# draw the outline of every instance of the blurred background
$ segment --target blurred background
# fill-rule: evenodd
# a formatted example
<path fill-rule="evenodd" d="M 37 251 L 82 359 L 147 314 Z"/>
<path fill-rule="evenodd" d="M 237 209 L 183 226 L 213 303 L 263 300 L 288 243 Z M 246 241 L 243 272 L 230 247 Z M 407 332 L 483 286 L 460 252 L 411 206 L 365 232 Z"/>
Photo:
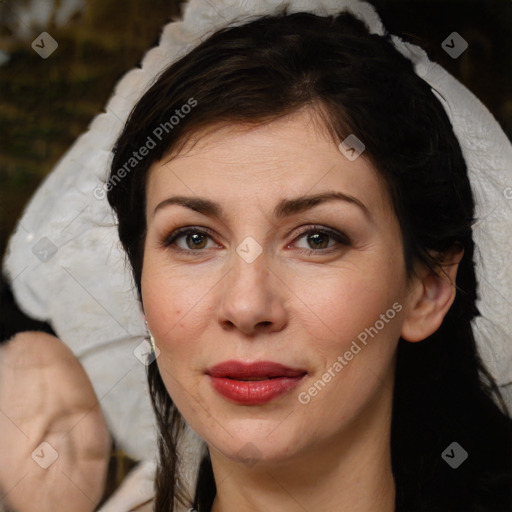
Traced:
<path fill-rule="evenodd" d="M 0 0 L 0 254 L 3 258 L 8 239 L 28 200 L 41 182 L 80 134 L 85 131 L 95 115 L 102 111 L 116 83 L 126 71 L 139 64 L 146 51 L 157 43 L 163 25 L 181 15 L 181 0 Z M 371 0 L 389 31 L 423 47 L 434 61 L 438 62 L 475 93 L 494 115 L 507 134 L 512 140 L 512 0 Z M 6 340 L 17 332 L 25 330 L 41 330 L 53 333 L 50 325 L 30 319 L 17 308 L 8 285 L 2 277 L 0 284 L 0 341 Z M 441 48 L 441 43 L 455 30 L 469 43 L 468 49 L 457 59 L 452 58 Z M 134 462 L 118 453 L 112 459 L 107 496 Z M 44 60 L 31 46 L 42 32 L 48 32 L 58 43 L 58 48 Z"/>

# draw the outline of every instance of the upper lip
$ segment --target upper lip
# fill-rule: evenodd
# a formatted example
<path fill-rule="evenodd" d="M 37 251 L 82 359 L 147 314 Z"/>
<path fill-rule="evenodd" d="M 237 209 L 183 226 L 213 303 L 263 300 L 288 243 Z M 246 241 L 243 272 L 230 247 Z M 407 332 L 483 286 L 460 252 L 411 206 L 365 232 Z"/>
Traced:
<path fill-rule="evenodd" d="M 299 369 L 286 366 L 282 364 L 270 361 L 258 361 L 250 363 L 246 363 L 234 360 L 230 360 L 222 362 L 211 367 L 206 370 L 207 374 L 213 377 L 247 378 L 270 377 L 294 377 L 302 375 L 307 372 L 303 369 Z"/>

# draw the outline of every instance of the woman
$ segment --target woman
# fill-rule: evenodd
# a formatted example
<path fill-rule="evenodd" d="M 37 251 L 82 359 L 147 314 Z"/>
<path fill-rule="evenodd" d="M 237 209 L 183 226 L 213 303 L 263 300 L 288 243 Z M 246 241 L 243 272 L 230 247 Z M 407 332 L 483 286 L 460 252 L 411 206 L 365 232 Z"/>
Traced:
<path fill-rule="evenodd" d="M 201 511 L 262 510 L 494 510 L 512 510 L 512 425 L 495 384 L 478 357 L 470 321 L 477 315 L 472 230 L 474 203 L 464 158 L 445 111 L 431 89 L 384 36 L 370 35 L 364 24 L 347 13 L 331 17 L 281 13 L 217 32 L 167 69 L 137 103 L 116 144 L 107 187 L 109 202 L 117 214 L 120 239 L 128 256 L 158 361 L 148 366 L 148 379 L 160 430 L 160 455 L 154 510 L 167 511 L 189 506 Z M 187 502 L 175 449 L 186 422 L 207 443 L 194 498 Z"/>

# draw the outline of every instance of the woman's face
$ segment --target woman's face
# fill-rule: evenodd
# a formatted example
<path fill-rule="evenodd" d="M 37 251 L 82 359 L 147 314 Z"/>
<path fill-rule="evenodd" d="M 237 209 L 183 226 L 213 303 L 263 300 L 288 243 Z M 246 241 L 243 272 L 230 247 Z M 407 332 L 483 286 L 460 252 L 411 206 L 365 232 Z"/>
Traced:
<path fill-rule="evenodd" d="M 387 429 L 391 406 L 395 351 L 401 330 L 408 293 L 399 224 L 380 180 L 364 154 L 352 161 L 341 152 L 307 110 L 265 126 L 249 129 L 233 125 L 204 133 L 169 162 L 169 156 L 152 166 L 147 185 L 147 230 L 142 277 L 142 295 L 147 322 L 160 351 L 157 363 L 168 393 L 190 426 L 214 449 L 229 459 L 279 463 L 310 454 L 325 446 L 341 446 L 357 429 L 372 435 Z M 242 365 L 261 361 L 279 363 L 290 370 L 264 365 L 252 366 L 253 373 L 244 373 Z M 211 368 L 225 361 L 240 362 L 215 371 Z M 202 233 L 181 233 L 174 238 L 177 229 L 186 227 Z"/>

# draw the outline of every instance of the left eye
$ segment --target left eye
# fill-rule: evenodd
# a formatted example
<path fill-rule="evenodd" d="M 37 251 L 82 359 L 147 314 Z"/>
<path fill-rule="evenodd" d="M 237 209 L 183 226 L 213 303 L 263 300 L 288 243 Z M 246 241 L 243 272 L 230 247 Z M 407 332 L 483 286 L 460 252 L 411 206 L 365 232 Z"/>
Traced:
<path fill-rule="evenodd" d="M 335 246 L 350 246 L 351 244 L 349 237 L 342 233 L 329 229 L 317 227 L 313 227 L 300 234 L 295 240 L 298 240 L 302 238 L 306 238 L 306 242 L 309 244 L 313 243 L 316 247 L 312 249 L 300 249 L 300 252 L 303 252 L 309 255 L 332 252 L 332 250 L 338 250 L 341 248 Z M 333 239 L 336 243 L 328 247 L 325 247 L 325 241 L 330 238 Z M 318 247 L 320 245 L 323 247 Z"/>
<path fill-rule="evenodd" d="M 193 228 L 180 228 L 169 235 L 162 244 L 166 247 L 170 247 L 175 245 L 174 250 L 185 252 L 197 252 L 209 248 L 204 245 L 208 238 L 212 239 L 214 233 L 205 228 L 201 229 Z M 321 228 L 311 228 L 297 236 L 294 241 L 306 238 L 308 244 L 312 244 L 315 246 L 311 249 L 299 248 L 300 252 L 305 252 L 309 254 L 323 252 L 332 249 L 333 245 L 326 247 L 329 237 L 343 246 L 349 246 L 351 242 L 347 236 L 342 233 Z M 187 247 L 183 248 L 175 243 L 181 238 L 185 238 Z"/>
<path fill-rule="evenodd" d="M 313 249 L 324 249 L 329 248 L 324 245 L 327 243 L 329 238 L 334 238 L 334 236 L 328 233 L 321 231 L 316 231 L 310 230 L 300 235 L 297 239 L 306 238 L 306 243 L 314 245 Z"/>

